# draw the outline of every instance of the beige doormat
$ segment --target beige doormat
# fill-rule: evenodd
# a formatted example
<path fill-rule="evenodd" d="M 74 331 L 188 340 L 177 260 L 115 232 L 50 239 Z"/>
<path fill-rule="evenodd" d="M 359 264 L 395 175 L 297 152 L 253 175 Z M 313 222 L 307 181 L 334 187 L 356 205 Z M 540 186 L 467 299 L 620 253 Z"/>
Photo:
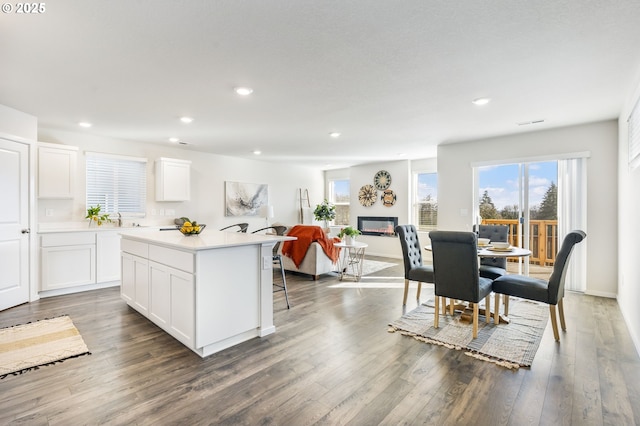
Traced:
<path fill-rule="evenodd" d="M 487 325 L 484 316 L 479 315 L 478 334 L 477 339 L 472 339 L 472 325 L 466 322 L 461 321 L 459 312 L 453 316 L 447 315 L 440 315 L 440 326 L 437 330 L 433 327 L 434 317 L 434 305 L 432 299 L 390 324 L 389 332 L 398 331 L 403 334 L 424 342 L 444 346 L 451 349 L 464 350 L 466 354 L 482 360 L 489 361 L 508 368 L 530 367 L 538 348 L 547 323 L 549 310 L 546 305 L 511 297 L 509 307 L 509 324 L 500 324 L 496 326 L 492 321 Z"/>
<path fill-rule="evenodd" d="M 69 317 L 67 315 L 21 325 L 0 329 L 0 380 L 10 375 L 18 375 L 28 371 L 37 369 L 41 366 L 50 365 L 72 358 L 90 354 L 80 334 Z"/>

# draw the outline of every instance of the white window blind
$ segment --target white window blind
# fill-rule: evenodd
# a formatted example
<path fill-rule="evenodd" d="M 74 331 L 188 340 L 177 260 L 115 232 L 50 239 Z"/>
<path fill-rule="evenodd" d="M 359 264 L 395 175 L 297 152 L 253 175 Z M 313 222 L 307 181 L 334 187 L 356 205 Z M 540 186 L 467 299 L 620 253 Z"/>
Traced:
<path fill-rule="evenodd" d="M 137 158 L 86 152 L 86 199 L 87 207 L 99 205 L 102 207 L 101 212 L 112 214 L 120 213 L 125 217 L 140 217 L 146 215 L 146 170 L 147 160 L 143 158 Z"/>
<path fill-rule="evenodd" d="M 629 152 L 629 164 L 633 167 L 637 166 L 640 162 L 640 97 L 634 107 L 629 118 L 628 123 Z"/>

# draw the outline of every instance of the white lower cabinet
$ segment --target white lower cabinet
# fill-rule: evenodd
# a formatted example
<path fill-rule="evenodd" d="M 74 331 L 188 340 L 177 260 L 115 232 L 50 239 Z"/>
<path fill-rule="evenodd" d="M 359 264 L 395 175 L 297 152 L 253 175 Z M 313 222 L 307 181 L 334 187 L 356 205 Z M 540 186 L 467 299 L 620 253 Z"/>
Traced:
<path fill-rule="evenodd" d="M 193 265 L 193 255 L 182 251 L 156 247 L 129 240 L 123 240 L 122 249 L 122 276 L 121 297 L 131 306 L 175 338 L 190 348 L 195 349 L 195 280 L 193 274 L 173 267 L 180 266 L 188 268 Z M 140 257 L 146 253 L 147 258 Z M 171 262 L 173 266 L 166 265 Z"/>
<path fill-rule="evenodd" d="M 194 323 L 195 319 L 194 304 L 194 278 L 192 274 L 155 262 L 149 261 L 149 270 L 150 293 L 151 297 L 149 317 L 155 323 L 184 344 L 190 347 L 194 347 Z"/>
<path fill-rule="evenodd" d="M 94 233 L 65 233 L 61 234 L 42 235 L 41 240 L 41 290 L 55 290 L 63 288 L 96 283 L 96 250 Z"/>
<path fill-rule="evenodd" d="M 96 282 L 100 283 L 120 280 L 120 236 L 118 231 L 105 231 L 96 233 Z"/>
<path fill-rule="evenodd" d="M 123 252 L 121 256 L 122 260 L 121 265 L 122 272 L 121 287 L 121 297 L 131 306 L 143 315 L 147 316 L 149 311 L 149 263 L 147 259 L 127 253 Z"/>

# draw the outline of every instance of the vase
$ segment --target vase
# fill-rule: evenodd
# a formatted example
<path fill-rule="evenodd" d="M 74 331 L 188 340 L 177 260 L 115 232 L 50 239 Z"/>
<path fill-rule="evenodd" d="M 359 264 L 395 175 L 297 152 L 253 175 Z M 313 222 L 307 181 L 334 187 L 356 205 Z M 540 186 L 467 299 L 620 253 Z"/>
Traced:
<path fill-rule="evenodd" d="M 344 241 L 345 239 L 345 244 L 349 245 L 353 244 L 356 240 L 355 236 L 350 236 L 346 235 Z"/>

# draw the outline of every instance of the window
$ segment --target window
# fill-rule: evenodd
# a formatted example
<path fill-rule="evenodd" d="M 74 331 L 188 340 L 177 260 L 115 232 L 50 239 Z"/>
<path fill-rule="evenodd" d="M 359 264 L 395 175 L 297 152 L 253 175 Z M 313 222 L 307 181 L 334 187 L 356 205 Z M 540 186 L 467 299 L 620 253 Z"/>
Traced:
<path fill-rule="evenodd" d="M 426 231 L 435 230 L 437 226 L 437 173 L 414 173 L 414 197 L 413 222 L 419 231 Z"/>
<path fill-rule="evenodd" d="M 349 225 L 350 211 L 350 180 L 329 180 L 329 201 L 336 206 L 336 217 L 334 223 L 337 225 Z"/>
<path fill-rule="evenodd" d="M 100 205 L 102 212 L 109 214 L 121 214 L 125 217 L 143 217 L 146 213 L 146 171 L 147 159 L 94 153 L 88 152 L 86 158 L 86 207 Z"/>

